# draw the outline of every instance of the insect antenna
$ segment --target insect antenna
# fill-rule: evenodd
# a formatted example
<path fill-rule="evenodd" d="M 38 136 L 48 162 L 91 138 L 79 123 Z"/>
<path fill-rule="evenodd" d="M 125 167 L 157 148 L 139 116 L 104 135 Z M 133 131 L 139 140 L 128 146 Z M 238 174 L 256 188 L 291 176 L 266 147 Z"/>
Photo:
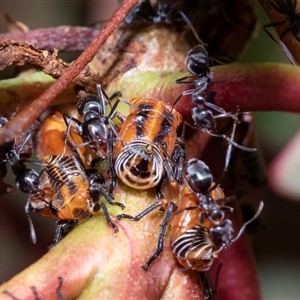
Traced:
<path fill-rule="evenodd" d="M 27 217 L 29 223 L 30 233 L 30 237 L 33 244 L 36 244 L 37 241 L 35 229 L 31 218 L 29 212 L 30 203 L 28 200 L 25 206 L 25 213 Z"/>
<path fill-rule="evenodd" d="M 236 237 L 230 242 L 233 243 L 240 238 L 240 237 L 243 233 L 247 225 L 254 221 L 260 214 L 264 206 L 264 203 L 261 201 L 257 211 L 256 213 L 251 219 L 244 223 Z"/>

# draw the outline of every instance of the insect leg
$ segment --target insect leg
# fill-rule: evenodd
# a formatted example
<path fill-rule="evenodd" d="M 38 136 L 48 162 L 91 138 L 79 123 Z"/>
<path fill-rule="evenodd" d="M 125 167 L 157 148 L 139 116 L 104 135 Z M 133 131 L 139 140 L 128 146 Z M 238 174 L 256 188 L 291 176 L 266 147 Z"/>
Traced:
<path fill-rule="evenodd" d="M 159 233 L 156 250 L 152 256 L 150 258 L 142 267 L 145 271 L 147 270 L 153 261 L 157 259 L 157 258 L 163 250 L 164 248 L 164 239 L 167 227 L 171 217 L 177 208 L 176 204 L 174 202 L 170 202 L 165 212 L 164 216 Z"/>
<path fill-rule="evenodd" d="M 115 232 L 118 232 L 119 230 L 117 226 L 112 222 L 109 214 L 107 210 L 107 208 L 105 204 L 101 202 L 100 204 L 99 202 L 99 204 L 103 211 L 103 213 L 107 223 L 113 228 Z"/>
<path fill-rule="evenodd" d="M 155 208 L 160 207 L 162 206 L 163 202 L 162 200 L 158 201 L 157 201 L 152 204 L 147 208 L 136 216 L 134 217 L 130 215 L 126 214 L 121 214 L 116 216 L 118 220 L 123 219 L 121 218 L 126 218 L 131 220 L 132 221 L 138 221 L 155 209 Z"/>

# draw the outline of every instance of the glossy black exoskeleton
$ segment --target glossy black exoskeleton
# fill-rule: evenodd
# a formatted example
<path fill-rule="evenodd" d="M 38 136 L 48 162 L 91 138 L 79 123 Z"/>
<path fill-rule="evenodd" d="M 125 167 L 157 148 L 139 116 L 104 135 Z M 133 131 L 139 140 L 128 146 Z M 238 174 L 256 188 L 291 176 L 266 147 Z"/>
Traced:
<path fill-rule="evenodd" d="M 149 0 L 142 0 L 137 4 L 125 18 L 125 23 L 130 25 L 131 24 L 139 19 L 147 21 L 154 24 L 161 23 L 169 24 L 174 25 L 181 22 L 185 23 L 190 29 L 193 33 L 196 39 L 199 43 L 204 44 L 199 37 L 190 19 L 192 9 L 186 13 L 186 9 L 194 5 L 192 2 L 187 4 L 186 1 L 179 0 L 173 1 L 159 0 L 156 9 L 152 6 Z"/>
<path fill-rule="evenodd" d="M 210 228 L 210 235 L 213 242 L 219 250 L 227 247 L 240 237 L 247 225 L 257 218 L 263 207 L 263 202 L 261 202 L 255 215 L 243 225 L 236 237 L 233 236 L 234 232 L 232 221 L 230 219 L 233 212 L 233 207 L 225 206 L 224 203 L 234 198 L 232 197 L 226 198 L 215 201 L 208 193 L 210 191 L 215 188 L 215 184 L 211 189 L 212 182 L 212 176 L 207 165 L 199 159 L 192 159 L 188 161 L 187 168 L 187 182 L 190 187 L 196 194 L 199 199 L 199 205 L 203 207 L 205 211 L 199 215 L 199 224 L 205 224 L 205 218 L 216 225 Z"/>
<path fill-rule="evenodd" d="M 203 45 L 197 45 L 188 52 L 186 63 L 187 70 L 193 75 L 178 79 L 174 82 L 178 84 L 193 84 L 195 88 L 184 91 L 174 102 L 173 107 L 179 101 L 182 96 L 191 95 L 191 99 L 194 106 L 191 111 L 191 116 L 195 124 L 193 125 L 186 123 L 191 127 L 205 131 L 212 136 L 222 138 L 228 141 L 232 145 L 245 151 L 256 151 L 256 148 L 248 148 L 238 144 L 224 134 L 218 134 L 217 131 L 216 120 L 222 118 L 230 118 L 234 120 L 234 126 L 236 126 L 237 118 L 238 113 L 229 113 L 219 106 L 213 103 L 217 92 L 211 91 L 207 91 L 207 88 L 213 84 L 212 79 L 213 74 L 209 67 L 209 57 Z"/>
<path fill-rule="evenodd" d="M 115 117 L 116 111 L 116 106 L 112 107 L 110 112 L 108 116 L 105 115 L 106 103 L 116 97 L 120 96 L 122 95 L 118 92 L 112 95 L 112 97 L 108 98 L 103 91 L 101 85 L 98 84 L 97 87 L 98 95 L 89 95 L 79 100 L 77 104 L 78 112 L 81 117 L 82 117 L 83 121 L 77 119 L 68 115 L 64 114 L 64 118 L 68 126 L 70 120 L 71 121 L 75 122 L 77 130 L 81 137 L 83 141 L 84 145 L 86 145 L 94 151 L 101 157 L 106 158 L 106 150 L 105 144 L 111 141 L 108 139 L 109 131 L 113 131 L 114 134 L 116 134 L 116 130 L 114 125 L 111 119 Z"/>
<path fill-rule="evenodd" d="M 13 173 L 19 162 L 29 159 L 32 155 L 34 151 L 33 139 L 40 127 L 40 123 L 36 120 L 28 129 L 23 132 L 12 141 L 4 143 L 0 147 L 0 166 L 1 180 L 5 177 L 7 172 L 6 165 L 7 164 L 11 165 Z M 3 181 L 1 185 L 2 194 L 6 194 L 12 192 L 14 189 Z M 0 127 L 4 126 L 9 120 L 5 117 L 0 115 Z"/>
<path fill-rule="evenodd" d="M 122 96 L 120 92 L 116 92 L 112 96 L 108 98 L 102 89 L 101 85 L 99 83 L 97 86 L 98 95 L 89 95 L 79 100 L 77 104 L 79 115 L 82 117 L 83 121 L 77 119 L 68 115 L 64 114 L 64 118 L 69 132 L 73 121 L 80 136 L 81 136 L 83 143 L 82 145 L 85 145 L 91 149 L 101 158 L 108 159 L 112 179 L 109 193 L 110 197 L 114 188 L 114 184 L 116 180 L 116 175 L 113 166 L 114 165 L 113 158 L 113 142 L 117 139 L 118 135 L 116 128 L 112 121 L 113 117 L 122 118 L 122 116 L 116 110 L 119 100 L 112 106 L 108 115 L 105 115 L 105 109 L 108 100 L 110 106 L 110 101 L 114 98 Z M 81 146 L 77 144 L 77 148 Z"/>

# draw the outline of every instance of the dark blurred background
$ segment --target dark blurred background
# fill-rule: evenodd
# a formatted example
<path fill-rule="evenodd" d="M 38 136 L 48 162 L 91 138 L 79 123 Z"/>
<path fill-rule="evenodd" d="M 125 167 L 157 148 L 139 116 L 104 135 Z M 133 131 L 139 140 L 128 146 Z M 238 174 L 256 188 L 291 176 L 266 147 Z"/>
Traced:
<path fill-rule="evenodd" d="M 250 187 L 247 191 L 247 198 L 255 200 L 254 208 L 261 199 L 266 204 L 260 219 L 261 224 L 252 235 L 253 244 L 257 261 L 257 265 L 264 299 L 299 299 L 300 291 L 299 279 L 300 275 L 300 216 L 300 203 L 277 196 L 266 187 Z M 32 244 L 29 237 L 29 228 L 24 209 L 26 199 L 17 191 L 8 196 L 1 197 L 0 202 L 0 283 L 9 279 L 30 264 L 34 262 L 46 252 L 48 246 L 52 243 L 54 234 L 54 223 L 34 214 L 32 218 L 36 228 L 38 241 L 36 246 Z M 87 26 L 94 23 L 107 20 L 118 6 L 118 1 L 83 1 L 12 1 L 0 2 L 0 33 L 5 33 L 7 29 L 4 19 L 1 15 L 7 12 L 16 20 L 23 22 L 31 29 L 53 27 L 63 25 L 78 25 Z M 285 113 L 269 112 L 255 114 L 256 131 L 267 165 L 283 148 L 294 134 L 298 131 L 300 123 L 299 115 Z M 270 22 L 256 2 L 259 24 L 259 28 L 255 37 L 241 57 L 240 62 L 278 62 L 289 63 L 279 46 L 268 37 L 262 29 L 263 25 Z"/>

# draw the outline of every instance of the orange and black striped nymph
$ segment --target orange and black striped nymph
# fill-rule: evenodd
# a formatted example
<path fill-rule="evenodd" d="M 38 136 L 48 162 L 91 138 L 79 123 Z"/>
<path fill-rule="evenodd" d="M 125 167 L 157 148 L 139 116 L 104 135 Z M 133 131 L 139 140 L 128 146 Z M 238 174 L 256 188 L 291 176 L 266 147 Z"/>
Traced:
<path fill-rule="evenodd" d="M 170 242 L 172 246 L 173 252 L 180 264 L 186 268 L 204 272 L 210 268 L 214 260 L 218 255 L 221 249 L 214 242 L 211 236 L 210 229 L 217 225 L 206 218 L 204 222 L 200 222 L 200 217 L 205 215 L 206 209 L 201 204 L 201 200 L 188 186 L 184 186 L 181 191 L 180 196 L 180 202 L 176 213 L 172 217 L 170 221 L 171 228 L 170 235 Z M 219 199 L 224 199 L 224 193 L 220 188 L 216 188 L 211 194 L 202 196 L 207 197 L 218 197 L 210 199 L 215 203 L 215 208 L 220 206 L 214 202 Z"/>
<path fill-rule="evenodd" d="M 93 208 L 93 204 L 90 199 L 89 190 L 89 182 L 82 167 L 76 161 L 73 157 L 64 155 L 47 155 L 43 158 L 46 163 L 46 171 L 48 175 L 50 183 L 53 189 L 55 194 L 52 201 L 52 205 L 53 209 L 57 210 L 57 217 L 62 220 L 65 219 L 69 219 L 78 220 L 92 217 Z"/>
<path fill-rule="evenodd" d="M 165 171 L 165 161 L 171 157 L 175 147 L 177 135 L 177 128 L 182 122 L 182 118 L 180 114 L 170 106 L 160 100 L 140 97 L 136 97 L 130 102 L 133 106 L 130 113 L 127 117 L 119 133 L 120 140 L 115 143 L 114 154 L 116 175 L 127 185 L 137 189 L 146 189 L 157 186 L 161 180 Z"/>

